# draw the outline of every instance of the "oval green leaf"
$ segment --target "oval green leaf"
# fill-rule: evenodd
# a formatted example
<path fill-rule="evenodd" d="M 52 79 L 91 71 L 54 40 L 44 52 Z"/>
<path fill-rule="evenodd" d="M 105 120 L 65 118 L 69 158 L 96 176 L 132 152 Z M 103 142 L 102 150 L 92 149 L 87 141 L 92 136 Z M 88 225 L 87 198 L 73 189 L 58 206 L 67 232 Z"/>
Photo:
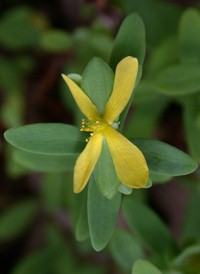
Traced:
<path fill-rule="evenodd" d="M 164 175 L 169 176 L 179 176 L 189 174 L 193 172 L 198 166 L 196 162 L 190 156 L 176 148 L 170 145 L 163 142 L 157 140 L 139 139 L 134 139 L 133 142 L 143 153 L 150 171 L 156 174 Z"/>
<path fill-rule="evenodd" d="M 106 198 L 99 192 L 94 179 L 92 175 L 89 182 L 88 195 L 88 221 L 91 241 L 93 248 L 97 251 L 102 250 L 109 242 L 116 225 L 119 210 L 121 202 L 121 195 L 119 192 L 114 196 L 112 200 Z"/>
<path fill-rule="evenodd" d="M 11 273 L 12 274 L 19 274 L 24 273 L 35 274 L 39 274 L 50 273 L 52 270 L 52 263 L 51 265 L 52 260 L 52 256 L 54 255 L 51 249 L 46 248 L 42 248 L 23 257 L 14 268 Z M 47 261 L 51 263 L 50 264 L 48 263 L 47 265 Z"/>
<path fill-rule="evenodd" d="M 33 222 L 36 216 L 38 208 L 38 206 L 36 202 L 32 200 L 27 200 L 16 204 L 15 204 L 10 208 L 5 211 L 4 212 L 1 216 L 0 219 L 0 239 L 3 240 L 7 240 L 13 237 L 15 237 L 22 233 Z"/>
<path fill-rule="evenodd" d="M 142 20 L 138 14 L 134 13 L 132 14 L 127 16 L 122 23 L 115 39 L 114 42 L 113 50 L 111 56 L 110 63 L 112 68 L 115 69 L 115 68 L 119 62 L 121 60 L 127 56 L 132 56 L 137 58 L 139 62 L 140 66 L 143 63 L 145 55 L 145 28 Z"/>
<path fill-rule="evenodd" d="M 175 257 L 174 263 L 175 269 L 177 269 L 181 271 L 183 273 L 198 273 L 200 268 L 200 246 L 196 244 L 187 248 L 176 258 Z"/>
<path fill-rule="evenodd" d="M 131 270 L 134 261 L 144 256 L 144 253 L 142 247 L 130 233 L 124 230 L 119 230 L 115 231 L 112 237 L 110 244 L 110 249 L 111 253 L 115 260 L 120 266 L 129 271 Z"/>
<path fill-rule="evenodd" d="M 200 15 L 199 11 L 193 8 L 190 8 L 185 11 L 181 19 L 180 26 L 179 38 L 180 40 L 180 50 L 181 60 L 184 62 L 190 62 L 199 63 L 200 61 Z"/>
<path fill-rule="evenodd" d="M 132 274 L 162 274 L 162 272 L 152 264 L 149 262 L 145 260 L 138 260 L 134 265 L 132 270 Z"/>
<path fill-rule="evenodd" d="M 171 36 L 171 34 L 169 38 L 168 35 L 151 53 L 148 58 L 147 67 L 146 66 L 146 71 L 148 71 L 148 78 L 150 80 L 154 79 L 155 75 L 168 66 L 172 65 L 176 63 L 178 58 L 180 49 L 179 46 L 179 42 L 177 36 Z M 150 86 L 150 82 L 149 84 L 147 83 L 149 87 Z M 150 72 L 151 76 L 149 76 Z"/>
<path fill-rule="evenodd" d="M 163 184 L 166 183 L 168 180 L 169 182 L 172 178 L 172 176 L 162 175 L 157 173 L 151 172 L 150 173 L 150 177 L 154 184 L 155 183 Z"/>
<path fill-rule="evenodd" d="M 200 106 L 200 96 L 198 95 L 197 97 L 195 96 L 188 99 L 187 100 L 184 109 L 184 117 L 186 132 L 187 140 L 190 152 L 197 161 L 200 162 L 200 127 L 199 129 L 197 122 L 196 124 L 196 119 L 199 114 Z"/>
<path fill-rule="evenodd" d="M 73 44 L 72 40 L 69 34 L 68 33 L 61 30 L 52 29 L 44 32 L 42 34 L 39 46 L 41 47 L 41 49 L 45 50 L 45 51 L 54 53 L 63 52 L 69 50 L 71 47 L 72 49 Z"/>
<path fill-rule="evenodd" d="M 0 25 L 0 42 L 6 47 L 10 49 L 23 49 L 32 48 L 36 46 L 38 42 L 40 36 L 41 30 L 39 24 L 35 23 L 35 17 L 39 17 L 39 13 L 35 14 L 33 10 L 22 6 L 15 8 L 9 9 L 5 12 L 1 18 Z M 44 19 L 44 17 L 41 18 Z"/>
<path fill-rule="evenodd" d="M 23 126 L 16 128 L 12 128 L 6 131 L 4 135 L 5 139 L 12 145 L 17 148 L 29 152 L 50 155 L 68 155 L 81 152 L 85 145 L 85 141 L 81 138 L 84 138 L 84 135 L 81 135 L 79 129 L 71 125 L 63 124 L 56 124 L 48 123 L 44 124 L 43 123 L 39 124 L 35 124 Z"/>
<path fill-rule="evenodd" d="M 185 95 L 192 94 L 199 91 L 200 89 L 200 64 L 176 64 L 178 65 L 173 65 L 168 67 L 159 73 L 156 78 L 153 84 L 155 89 L 160 92 L 168 95 L 175 96 L 180 96 Z"/>
<path fill-rule="evenodd" d="M 109 98 L 112 92 L 114 76 L 114 74 L 110 67 L 103 60 L 99 58 L 93 58 L 88 64 L 84 71 L 82 78 L 81 86 L 83 90 L 97 107 L 99 111 L 100 115 L 104 113 L 104 109 Z"/>
<path fill-rule="evenodd" d="M 66 177 L 61 173 L 49 173 L 42 177 L 41 188 L 41 198 L 43 203 L 45 207 L 45 210 L 51 213 L 59 212 L 62 208 L 64 199 L 64 194 L 66 181 Z"/>
<path fill-rule="evenodd" d="M 197 177 L 195 177 L 195 180 L 193 179 L 192 183 L 194 187 L 191 187 L 191 178 L 189 178 L 186 182 L 188 186 L 187 191 L 187 202 L 185 206 L 185 211 L 184 216 L 182 221 L 182 225 L 181 238 L 182 242 L 187 243 L 199 243 L 200 241 L 200 233 L 199 235 L 200 227 L 199 209 L 200 207 L 200 194 L 199 187 L 200 179 L 197 175 Z"/>
<path fill-rule="evenodd" d="M 100 192 L 108 199 L 112 199 L 113 197 L 116 193 L 120 184 L 120 182 L 116 174 L 115 169 L 113 162 L 113 160 L 110 154 L 108 146 L 105 140 L 104 139 L 102 146 L 102 150 L 99 158 L 96 164 L 94 171 L 94 178 L 96 182 Z"/>
<path fill-rule="evenodd" d="M 81 206 L 80 207 L 78 211 L 78 213 L 76 225 L 75 232 L 76 238 L 78 241 L 82 241 L 87 239 L 90 236 L 89 231 L 88 221 L 87 204 L 87 193 L 86 190 L 83 194 L 84 196 L 82 200 Z"/>
<path fill-rule="evenodd" d="M 125 6 L 126 12 L 130 13 L 132 11 L 136 12 L 140 15 L 144 22 L 146 31 L 147 38 L 147 43 L 149 47 L 155 49 L 155 46 L 159 44 L 164 38 L 169 36 L 176 32 L 176 26 L 178 22 L 181 12 L 181 8 L 173 2 L 160 0 L 127 0 L 122 2 Z"/>
<path fill-rule="evenodd" d="M 176 245 L 175 241 L 170 233 L 169 229 L 167 227 L 153 210 L 152 210 L 147 206 L 127 195 L 123 201 L 123 205 L 122 208 L 123 214 L 129 226 L 135 235 L 137 235 L 141 242 L 148 248 L 158 253 L 165 254 L 173 254 L 176 250 Z"/>
<path fill-rule="evenodd" d="M 0 57 L 0 86 L 6 93 L 6 99 L 9 94 L 10 94 L 13 96 L 15 93 L 19 101 L 20 99 L 20 97 L 19 97 L 22 92 L 23 88 L 23 81 L 22 76 L 19 72 L 19 68 L 17 67 L 15 62 L 12 60 L 11 62 L 8 58 Z M 9 97 L 12 98 L 14 97 Z"/>
<path fill-rule="evenodd" d="M 49 155 L 41 154 L 31 153 L 24 151 L 19 150 L 15 151 L 13 155 L 13 159 L 19 164 L 33 171 L 44 172 L 72 172 L 74 168 L 75 162 L 79 154 L 59 155 Z"/>

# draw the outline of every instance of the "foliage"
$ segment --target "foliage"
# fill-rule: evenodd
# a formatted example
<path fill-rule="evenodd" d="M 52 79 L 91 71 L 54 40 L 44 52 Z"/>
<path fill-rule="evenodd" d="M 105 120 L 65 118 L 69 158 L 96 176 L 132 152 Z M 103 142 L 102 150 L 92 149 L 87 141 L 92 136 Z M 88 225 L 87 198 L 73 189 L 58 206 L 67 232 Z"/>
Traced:
<path fill-rule="evenodd" d="M 0 238 L 2 258 L 11 257 L 7 264 L 0 261 L 2 273 L 59 274 L 73 273 L 88 274 L 118 273 L 149 274 L 198 274 L 200 250 L 199 245 L 199 232 L 200 174 L 197 168 L 200 158 L 200 12 L 198 7 L 185 7 L 166 0 L 127 0 L 123 1 L 105 1 L 104 6 L 99 3 L 68 3 L 71 1 L 52 3 L 43 3 L 43 9 L 38 8 L 31 1 L 22 6 L 15 1 L 10 1 L 2 6 L 3 12 L 0 21 L 0 87 L 1 91 L 0 126 L 5 138 L 0 140 L 0 151 L 3 161 L 1 174 L 1 195 Z M 74 194 L 72 189 L 74 164 L 85 146 L 88 134 L 79 130 L 82 116 L 61 77 L 61 73 L 65 73 L 80 86 L 102 114 L 112 90 L 115 70 L 118 62 L 127 56 L 135 56 L 139 61 L 139 69 L 135 88 L 129 103 L 119 117 L 119 129 L 134 144 L 140 149 L 146 160 L 150 173 L 147 185 L 141 189 L 133 189 L 121 184 L 116 174 L 112 158 L 107 143 L 103 142 L 100 156 L 86 188 L 79 194 Z M 184 199 L 183 217 L 179 214 L 181 226 L 175 238 L 172 227 L 166 217 L 172 203 L 175 212 L 177 202 L 168 197 L 166 208 L 162 210 L 162 188 L 179 186 L 181 190 L 176 197 Z M 155 189 L 161 189 L 158 206 L 152 199 Z M 182 191 L 187 193 L 182 197 Z M 56 18 L 52 15 L 55 11 Z"/>

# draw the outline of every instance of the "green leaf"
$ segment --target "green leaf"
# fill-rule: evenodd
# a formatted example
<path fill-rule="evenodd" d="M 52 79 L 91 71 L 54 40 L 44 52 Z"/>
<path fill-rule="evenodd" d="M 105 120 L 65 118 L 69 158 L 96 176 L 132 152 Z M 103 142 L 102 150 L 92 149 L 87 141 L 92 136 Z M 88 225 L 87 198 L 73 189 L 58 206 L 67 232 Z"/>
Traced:
<path fill-rule="evenodd" d="M 184 250 L 183 251 L 174 261 L 174 265 L 176 269 L 183 271 L 184 274 L 195 274 L 199 272 L 200 266 L 200 247 L 199 245 L 196 245 L 189 247 Z"/>
<path fill-rule="evenodd" d="M 113 160 L 110 154 L 108 146 L 105 140 L 104 139 L 102 146 L 102 150 L 99 158 L 96 164 L 94 171 L 94 178 L 100 191 L 106 198 L 111 199 L 112 199 L 115 194 L 117 191 L 120 184 L 120 182 L 116 174 L 115 169 L 113 162 Z"/>
<path fill-rule="evenodd" d="M 158 174 L 153 172 L 150 172 L 150 177 L 154 184 L 155 183 L 159 183 L 161 184 L 171 180 L 172 178 L 171 176 L 163 175 Z"/>
<path fill-rule="evenodd" d="M 162 221 L 155 212 L 153 212 L 150 208 L 138 201 L 132 197 L 128 196 L 123 200 L 122 211 L 127 222 L 131 229 L 134 233 L 146 247 L 158 253 L 165 254 L 166 256 L 176 251 L 176 244 L 166 225 Z"/>
<path fill-rule="evenodd" d="M 110 249 L 111 253 L 115 260 L 119 265 L 125 269 L 130 271 L 132 267 L 134 261 L 144 256 L 142 248 L 132 235 L 124 230 L 117 230 L 113 235 L 110 244 Z"/>
<path fill-rule="evenodd" d="M 186 131 L 187 140 L 190 152 L 197 161 L 200 162 L 200 127 L 199 129 L 197 122 L 196 124 L 196 119 L 199 114 L 200 106 L 200 96 L 199 95 L 189 98 L 188 97 L 186 103 L 185 101 L 184 114 L 184 119 Z"/>
<path fill-rule="evenodd" d="M 149 262 L 145 260 L 140 260 L 136 261 L 134 265 L 132 270 L 132 274 L 162 274 L 162 272 L 152 264 Z"/>
<path fill-rule="evenodd" d="M 18 69 L 15 63 L 11 60 L 1 57 L 0 60 L 0 86 L 6 94 L 9 93 L 13 95 L 13 94 L 17 94 L 18 97 L 19 95 L 23 89 L 23 81 Z M 17 99 L 20 100 L 20 99 L 21 98 Z"/>
<path fill-rule="evenodd" d="M 52 268 L 51 264 L 50 264 L 46 262 L 51 262 L 52 259 L 51 252 L 52 254 L 51 250 L 46 249 L 42 249 L 34 252 L 30 254 L 21 260 L 15 267 L 11 273 L 14 274 L 20 274 L 24 273 L 35 274 L 45 274 L 50 273 L 50 272 Z"/>
<path fill-rule="evenodd" d="M 45 229 L 44 232 L 46 243 L 46 247 L 48 247 L 48 249 L 52 251 L 52 255 L 57 255 L 55 256 L 54 257 L 55 261 L 53 263 L 57 260 L 56 256 L 62 255 L 63 251 L 65 253 L 68 258 L 67 260 L 66 258 L 66 263 L 69 263 L 69 261 L 73 262 L 72 253 L 71 255 L 70 248 L 68 250 L 67 240 L 64 234 L 57 225 L 55 222 L 55 224 L 51 223 L 49 223 L 43 228 Z"/>
<path fill-rule="evenodd" d="M 78 153 L 84 148 L 85 143 L 82 139 L 84 135 L 81 135 L 79 129 L 71 125 L 63 124 L 56 124 L 48 123 L 44 124 L 43 123 L 39 124 L 35 124 L 23 126 L 16 128 L 12 128 L 6 131 L 4 135 L 5 139 L 12 145 L 24 151 L 42 154 L 51 155 L 67 155 L 71 154 Z"/>
<path fill-rule="evenodd" d="M 101 115 L 102 113 L 103 115 L 105 106 L 112 92 L 114 76 L 114 74 L 110 67 L 102 60 L 99 58 L 93 58 L 88 64 L 84 71 L 82 78 L 81 86 L 84 91 L 89 97 L 92 101 L 97 107 L 100 113 Z"/>
<path fill-rule="evenodd" d="M 95 30 L 92 34 L 91 32 L 90 38 L 88 40 L 88 46 L 91 52 L 94 52 L 94 55 L 102 58 L 107 61 L 109 59 L 112 49 L 113 45 L 113 41 L 109 34 L 105 33 L 97 33 Z M 104 45 L 103 47 L 101 46 Z"/>
<path fill-rule="evenodd" d="M 48 249 L 50 257 L 46 259 L 46 263 L 47 261 L 49 262 L 46 267 L 46 274 L 53 273 L 63 274 L 70 273 L 76 273 L 76 266 L 70 247 L 66 238 L 64 234 L 55 226 L 51 224 L 47 226 L 46 225 L 44 234 L 45 234 L 46 245 Z M 29 274 L 29 271 L 25 272 Z M 49 271 L 48 269 L 47 267 L 49 267 Z"/>
<path fill-rule="evenodd" d="M 13 151 L 14 153 L 15 148 L 11 146 L 10 145 L 5 143 L 4 148 L 6 167 L 5 165 L 6 171 L 6 173 L 9 174 L 9 178 L 16 179 L 22 176 L 27 175 L 27 171 L 23 166 L 19 164 L 15 161 L 14 160 L 12 156 L 13 156 Z"/>
<path fill-rule="evenodd" d="M 164 175 L 169 176 L 179 176 L 189 174 L 193 172 L 197 168 L 197 164 L 190 156 L 176 148 L 170 145 L 163 142 L 157 140 L 139 139 L 134 139 L 133 142 L 143 153 L 150 171 L 156 174 Z"/>
<path fill-rule="evenodd" d="M 52 174 L 51 172 L 51 174 L 47 174 L 42 178 L 41 191 L 41 198 L 46 210 L 50 212 L 57 212 L 62 209 L 64 197 L 63 193 L 64 191 L 64 184 L 66 183 L 66 179 L 64 175 L 63 177 L 63 174 L 57 173 Z"/>
<path fill-rule="evenodd" d="M 143 63 L 145 54 L 145 28 L 142 20 L 138 14 L 134 13 L 125 18 L 121 25 L 116 37 L 114 41 L 113 51 L 112 52 L 110 62 L 112 68 L 115 69 L 116 66 L 119 62 L 120 61 L 127 56 L 132 56 L 137 58 L 139 62 L 140 66 Z"/>
<path fill-rule="evenodd" d="M 130 13 L 133 11 L 138 13 L 141 17 L 144 22 L 147 38 L 147 44 L 151 46 L 151 47 L 156 45 L 166 37 L 171 34 L 176 32 L 176 26 L 178 22 L 180 13 L 181 15 L 181 10 L 174 2 L 170 3 L 169 1 L 161 0 L 124 0 L 125 4 L 126 12 Z"/>
<path fill-rule="evenodd" d="M 146 71 L 148 71 L 148 73 L 149 80 L 154 79 L 155 75 L 168 66 L 176 63 L 178 59 L 179 53 L 179 45 L 178 41 L 177 36 L 169 36 L 171 37 L 166 37 L 151 53 L 148 57 L 148 59 L 146 65 Z M 149 76 L 150 72 L 151 76 Z"/>
<path fill-rule="evenodd" d="M 39 44 L 40 48 L 48 52 L 55 53 L 63 52 L 68 51 L 71 47 L 72 49 L 73 44 L 72 40 L 69 34 L 68 33 L 58 29 L 59 30 L 53 29 L 49 29 L 51 30 L 45 30 L 47 31 L 43 32 L 40 39 L 41 39 Z"/>
<path fill-rule="evenodd" d="M 27 8 L 19 7 L 21 8 L 17 8 L 9 10 L 2 16 L 0 23 L 0 42 L 5 46 L 12 49 L 22 49 L 26 48 L 33 47 L 38 44 L 37 43 L 39 38 L 40 30 L 37 24 L 35 23 L 34 16 L 36 16 L 32 10 Z"/>
<path fill-rule="evenodd" d="M 77 153 L 66 155 L 50 155 L 32 153 L 24 151 L 19 150 L 15 150 L 13 154 L 13 158 L 15 162 L 25 167 L 30 170 L 34 171 L 43 172 L 72 172 L 74 168 L 75 162 L 78 156 L 78 154 Z"/>
<path fill-rule="evenodd" d="M 59 230 L 58 230 L 53 226 L 47 226 L 44 231 L 45 239 L 45 247 L 41 247 L 37 250 L 30 253 L 24 256 L 14 268 L 11 274 L 20 274 L 24 273 L 35 274 L 44 274 L 57 273 L 61 274 L 72 273 L 76 273 L 76 266 L 70 251 L 68 248 L 66 240 L 62 235 Z"/>
<path fill-rule="evenodd" d="M 6 97 L 4 103 L 1 108 L 0 111 L 0 115 L 1 119 L 3 122 L 8 128 L 13 127 L 20 126 L 22 123 L 23 125 L 24 111 L 24 107 L 25 101 L 24 103 L 24 98 L 18 94 L 9 96 L 8 97 L 7 90 L 5 91 Z"/>
<path fill-rule="evenodd" d="M 163 272 L 166 274 L 183 274 L 183 272 L 180 272 L 176 270 L 170 270 L 168 271 Z"/>
<path fill-rule="evenodd" d="M 192 62 L 196 63 L 200 62 L 200 16 L 199 11 L 193 8 L 190 8 L 185 11 L 181 19 L 180 26 L 180 31 L 179 35 L 180 43 L 180 55 L 182 62 Z"/>
<path fill-rule="evenodd" d="M 200 241 L 200 233 L 199 235 L 200 227 L 199 209 L 200 207 L 200 192 L 197 188 L 200 184 L 200 178 L 195 181 L 194 182 L 190 179 L 188 183 L 187 194 L 187 201 L 185 207 L 184 215 L 182 221 L 182 225 L 181 242 L 186 242 L 184 243 L 190 242 L 194 243 Z M 191 187 L 191 183 L 193 183 L 192 186 L 194 187 Z"/>
<path fill-rule="evenodd" d="M 89 264 L 81 266 L 77 269 L 76 268 L 76 272 L 73 273 L 80 274 L 105 274 L 106 272 L 106 267 L 102 265 L 98 265 L 98 267 L 95 265 L 90 264 L 90 265 Z M 67 272 L 63 273 L 63 274 L 67 274 L 65 273 Z"/>
<path fill-rule="evenodd" d="M 158 121 L 164 109 L 168 102 L 166 98 L 163 98 L 164 96 L 160 94 L 156 94 L 156 95 L 152 92 L 150 92 L 150 87 L 151 83 L 145 83 L 141 81 L 135 91 L 136 95 L 134 99 L 135 104 L 136 106 L 134 110 L 134 115 L 130 115 L 130 116 L 126 124 L 125 133 L 126 136 L 130 138 L 150 138 L 154 136 Z M 145 99 L 142 99 L 142 94 L 144 94 Z M 148 89 L 148 92 L 144 92 L 147 91 Z M 154 111 L 151 110 L 154 109 Z"/>
<path fill-rule="evenodd" d="M 154 88 L 158 90 L 159 92 L 164 93 L 168 95 L 175 96 L 180 96 L 185 95 L 192 94 L 200 90 L 200 64 L 179 64 L 175 65 L 169 66 L 160 72 L 155 79 L 154 83 Z"/>
<path fill-rule="evenodd" d="M 13 237 L 15 237 L 22 233 L 34 220 L 36 216 L 38 208 L 38 207 L 35 201 L 31 200 L 28 200 L 24 201 L 14 205 L 8 209 L 1 215 L 0 220 L 0 239 L 5 240 L 7 240 Z"/>
<path fill-rule="evenodd" d="M 195 123 L 198 129 L 200 129 L 200 110 L 199 113 L 198 112 L 197 116 L 195 120 Z"/>
<path fill-rule="evenodd" d="M 75 230 L 76 238 L 78 241 L 82 241 L 88 238 L 90 234 L 89 233 L 88 219 L 87 210 L 87 193 L 88 192 L 84 191 L 84 195 L 81 206 L 80 206 L 77 218 L 76 228 Z"/>
<path fill-rule="evenodd" d="M 83 191 L 78 194 L 78 195 L 73 192 L 73 183 L 72 185 L 73 180 L 73 176 L 71 176 L 70 179 L 70 183 L 67 183 L 66 186 L 65 194 L 64 194 L 66 198 L 66 205 L 69 209 L 70 207 L 70 217 L 71 223 L 76 234 L 76 232 L 77 228 L 76 228 L 78 221 L 80 217 L 80 212 L 84 202 L 85 198 L 86 195 L 87 197 L 87 193 L 88 185 L 85 187 Z"/>
<path fill-rule="evenodd" d="M 118 192 L 112 200 L 105 198 L 99 191 L 96 185 L 95 181 L 92 176 L 90 179 L 88 191 L 88 218 L 89 228 L 91 240 L 92 245 L 95 250 L 98 251 L 102 250 L 108 243 L 111 237 L 115 227 L 121 202 L 121 194 Z"/>

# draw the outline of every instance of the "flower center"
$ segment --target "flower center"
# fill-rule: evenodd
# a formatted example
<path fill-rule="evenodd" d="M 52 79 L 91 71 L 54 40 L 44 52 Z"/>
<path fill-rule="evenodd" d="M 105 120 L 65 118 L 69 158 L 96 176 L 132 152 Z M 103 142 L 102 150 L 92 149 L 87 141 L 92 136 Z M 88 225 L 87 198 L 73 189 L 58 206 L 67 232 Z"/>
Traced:
<path fill-rule="evenodd" d="M 104 131 L 107 126 L 108 126 L 107 122 L 100 118 L 96 118 L 94 119 L 82 119 L 82 125 L 80 131 L 91 132 L 100 132 Z"/>

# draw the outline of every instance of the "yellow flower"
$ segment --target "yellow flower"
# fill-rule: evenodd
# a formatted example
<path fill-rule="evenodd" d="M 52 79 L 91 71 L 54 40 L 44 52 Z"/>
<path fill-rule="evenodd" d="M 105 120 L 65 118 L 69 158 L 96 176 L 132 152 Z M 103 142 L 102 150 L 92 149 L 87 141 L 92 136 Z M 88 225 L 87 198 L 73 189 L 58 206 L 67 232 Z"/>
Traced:
<path fill-rule="evenodd" d="M 128 56 L 119 62 L 116 69 L 112 94 L 111 95 L 105 107 L 103 115 L 100 115 L 97 108 L 90 99 L 81 89 L 78 85 L 65 75 L 62 75 L 70 90 L 77 104 L 81 111 L 87 118 L 87 120 L 83 119 L 81 130 L 91 132 L 89 140 L 85 148 L 78 158 L 75 165 L 74 172 L 74 193 L 80 193 L 86 185 L 90 177 L 101 152 L 103 139 L 105 138 L 112 157 L 116 173 L 120 181 L 127 186 L 133 188 L 141 188 L 147 183 L 148 177 L 148 168 L 144 157 L 141 151 L 137 147 L 121 134 L 114 129 L 115 122 L 119 115 L 123 110 L 127 104 L 132 94 L 138 70 L 138 62 L 136 58 Z"/>

